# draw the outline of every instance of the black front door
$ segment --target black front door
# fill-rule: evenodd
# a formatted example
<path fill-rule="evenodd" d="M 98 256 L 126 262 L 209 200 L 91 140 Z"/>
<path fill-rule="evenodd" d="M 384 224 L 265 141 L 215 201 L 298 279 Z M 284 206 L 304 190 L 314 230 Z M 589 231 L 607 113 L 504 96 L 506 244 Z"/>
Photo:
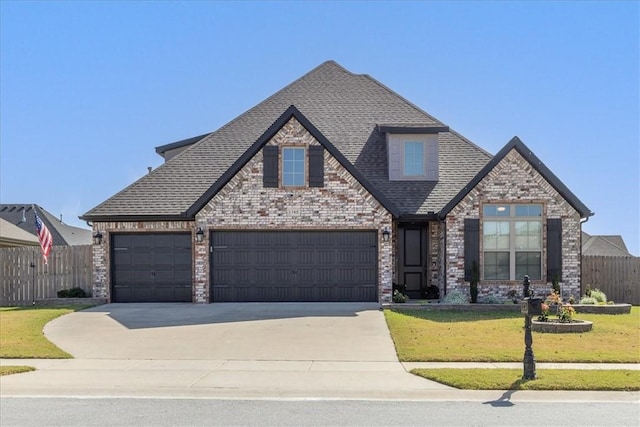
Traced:
<path fill-rule="evenodd" d="M 424 298 L 424 291 L 428 285 L 427 282 L 427 261 L 428 257 L 427 242 L 427 226 L 426 225 L 413 225 L 399 228 L 399 238 L 398 242 L 399 248 L 399 281 L 406 286 L 406 294 L 412 299 Z"/>

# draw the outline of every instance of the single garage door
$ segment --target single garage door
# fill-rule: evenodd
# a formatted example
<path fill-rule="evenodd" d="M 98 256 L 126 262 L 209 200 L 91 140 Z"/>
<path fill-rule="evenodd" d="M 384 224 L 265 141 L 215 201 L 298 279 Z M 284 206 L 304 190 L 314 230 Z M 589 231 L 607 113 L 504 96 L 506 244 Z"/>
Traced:
<path fill-rule="evenodd" d="M 154 233 L 144 234 L 112 234 L 111 247 L 111 260 L 112 302 L 192 302 L 192 258 L 191 235 L 182 233 Z"/>
<path fill-rule="evenodd" d="M 316 302 L 377 302 L 377 233 L 373 231 L 214 231 L 211 235 L 212 247 L 211 264 L 212 302 L 267 302 L 271 301 Z"/>

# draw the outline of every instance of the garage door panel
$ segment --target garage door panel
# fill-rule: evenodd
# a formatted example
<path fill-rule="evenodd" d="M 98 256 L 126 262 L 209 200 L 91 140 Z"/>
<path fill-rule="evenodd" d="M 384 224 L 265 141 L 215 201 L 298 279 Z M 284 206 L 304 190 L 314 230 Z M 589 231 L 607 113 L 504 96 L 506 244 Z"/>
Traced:
<path fill-rule="evenodd" d="M 112 234 L 112 301 L 117 302 L 190 302 L 192 298 L 192 260 L 191 237 L 190 233 L 133 233 L 129 234 Z"/>
<path fill-rule="evenodd" d="M 377 231 L 333 231 L 325 232 L 303 231 L 215 231 L 211 236 L 213 247 L 211 263 L 212 298 L 214 302 L 249 301 L 377 301 Z"/>

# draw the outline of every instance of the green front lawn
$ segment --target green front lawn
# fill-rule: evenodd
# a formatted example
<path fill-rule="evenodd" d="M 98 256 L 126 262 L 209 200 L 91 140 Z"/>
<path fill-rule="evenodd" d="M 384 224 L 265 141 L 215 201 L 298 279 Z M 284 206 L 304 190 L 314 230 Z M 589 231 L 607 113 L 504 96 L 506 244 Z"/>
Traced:
<path fill-rule="evenodd" d="M 397 310 L 384 312 L 400 361 L 505 362 L 522 362 L 524 350 L 524 318 L 520 313 L 500 312 L 469 312 L 430 310 Z M 533 349 L 537 362 L 581 362 L 640 363 L 640 307 L 632 307 L 631 313 L 624 315 L 577 314 L 575 318 L 594 322 L 593 330 L 587 333 L 565 334 L 533 333 Z"/>
<path fill-rule="evenodd" d="M 442 369 L 415 369 L 410 372 L 423 377 L 447 385 L 461 389 L 476 390 L 579 390 L 606 391 L 640 391 L 640 371 L 624 370 L 537 370 L 536 380 L 522 380 L 523 369 L 458 369 L 444 368 Z"/>
<path fill-rule="evenodd" d="M 47 340 L 43 333 L 43 329 L 46 323 L 60 316 L 89 307 L 84 306 L 44 307 L 0 307 L 0 358 L 73 358 L 69 354 L 63 351 Z"/>
<path fill-rule="evenodd" d="M 35 369 L 35 368 L 28 366 L 0 366 L 0 376 L 8 375 L 27 372 L 36 370 Z"/>

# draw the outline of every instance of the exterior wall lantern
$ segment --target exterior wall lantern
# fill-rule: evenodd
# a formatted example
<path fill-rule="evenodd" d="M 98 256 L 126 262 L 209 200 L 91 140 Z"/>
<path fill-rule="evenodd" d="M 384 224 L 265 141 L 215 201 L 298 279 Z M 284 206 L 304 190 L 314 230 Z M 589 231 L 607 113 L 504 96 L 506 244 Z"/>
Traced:
<path fill-rule="evenodd" d="M 388 242 L 390 238 L 390 231 L 388 227 L 385 227 L 382 232 L 382 239 L 384 242 Z"/>
<path fill-rule="evenodd" d="M 93 236 L 93 244 L 96 245 L 101 245 L 103 239 L 103 235 L 99 230 L 94 233 Z"/>
<path fill-rule="evenodd" d="M 204 241 L 204 237 L 205 237 L 203 228 L 199 226 L 195 234 L 195 236 L 196 242 L 200 243 Z"/>

